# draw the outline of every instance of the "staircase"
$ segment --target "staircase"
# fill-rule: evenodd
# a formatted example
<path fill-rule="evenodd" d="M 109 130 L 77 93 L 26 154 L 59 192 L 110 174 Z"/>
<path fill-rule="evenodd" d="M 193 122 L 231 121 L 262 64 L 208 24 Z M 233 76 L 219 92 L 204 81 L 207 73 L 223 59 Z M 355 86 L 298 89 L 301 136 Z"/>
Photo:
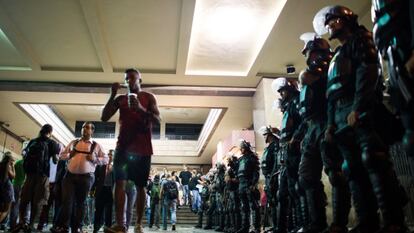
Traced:
<path fill-rule="evenodd" d="M 180 206 L 177 210 L 177 225 L 183 226 L 186 227 L 191 227 L 195 226 L 198 222 L 198 215 L 192 212 L 191 211 L 189 207 L 190 206 Z M 162 211 L 160 208 L 160 227 L 162 224 Z M 144 225 L 147 226 L 147 221 L 146 217 L 144 217 L 143 222 Z M 169 215 L 168 214 L 167 221 L 168 225 L 170 225 Z M 204 218 L 203 220 L 204 224 L 206 220 Z"/>

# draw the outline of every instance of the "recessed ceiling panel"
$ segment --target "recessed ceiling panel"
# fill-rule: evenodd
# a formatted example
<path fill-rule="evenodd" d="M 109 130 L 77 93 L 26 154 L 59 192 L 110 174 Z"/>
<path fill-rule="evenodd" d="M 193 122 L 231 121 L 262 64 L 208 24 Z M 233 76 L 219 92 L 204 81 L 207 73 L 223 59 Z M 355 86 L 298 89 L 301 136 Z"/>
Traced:
<path fill-rule="evenodd" d="M 106 0 L 102 2 L 102 14 L 105 27 L 104 30 L 113 64 L 115 69 L 120 69 L 130 67 L 135 67 L 148 70 L 176 70 L 176 63 L 181 11 L 181 6 L 182 2 L 179 0 L 158 0 L 144 1 L 126 0 L 120 1 Z"/>
<path fill-rule="evenodd" d="M 57 1 L 53 0 L 27 1 L 17 0 L 19 1 L 2 1 L 2 7 L 4 7 L 9 17 L 23 37 L 32 48 L 42 67 L 47 67 L 70 68 L 76 67 L 83 68 L 101 68 L 94 46 L 91 39 L 79 1 Z"/>
<path fill-rule="evenodd" d="M 314 31 L 312 24 L 314 15 L 323 7 L 331 5 L 343 5 L 348 7 L 359 15 L 359 19 L 363 18 L 367 15 L 370 15 L 370 11 L 371 1 L 367 0 L 314 0 L 310 1 L 294 0 L 289 0 L 286 4 L 285 8 L 282 12 L 266 44 L 266 49 L 263 50 L 263 61 L 259 73 L 262 74 L 286 74 L 286 65 L 291 64 L 296 67 L 296 73 L 299 73 L 301 69 L 305 68 L 305 59 L 301 53 L 304 43 L 299 38 L 302 33 Z M 364 20 L 362 23 L 366 26 L 368 30 L 372 30 L 372 23 L 368 23 Z"/>
<path fill-rule="evenodd" d="M 192 27 L 189 51 L 185 75 L 212 75 L 235 76 L 247 76 L 249 71 L 275 23 L 287 0 L 253 0 L 245 1 L 223 0 L 198 0 L 196 3 Z"/>
<path fill-rule="evenodd" d="M 29 68 L 19 53 L 0 28 L 0 70 L 10 69 Z"/>

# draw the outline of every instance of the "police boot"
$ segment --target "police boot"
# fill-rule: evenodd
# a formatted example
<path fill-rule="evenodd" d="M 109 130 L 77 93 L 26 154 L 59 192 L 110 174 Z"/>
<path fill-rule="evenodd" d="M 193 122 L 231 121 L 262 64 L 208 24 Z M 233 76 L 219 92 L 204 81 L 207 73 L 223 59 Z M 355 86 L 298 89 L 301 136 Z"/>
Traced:
<path fill-rule="evenodd" d="M 196 226 L 194 227 L 197 228 L 202 228 L 203 217 L 203 213 L 204 212 L 200 211 L 198 213 L 198 222 Z"/>
<path fill-rule="evenodd" d="M 346 183 L 342 183 L 340 184 L 336 184 L 336 186 L 332 186 L 332 207 L 333 221 L 327 232 L 330 233 L 344 233 L 348 232 L 347 226 L 348 222 L 348 216 L 350 211 L 351 205 L 350 198 L 350 194 Z"/>
<path fill-rule="evenodd" d="M 242 221 L 241 228 L 236 231 L 236 233 L 249 233 L 250 223 L 250 213 L 248 212 L 243 212 L 242 215 Z"/>
<path fill-rule="evenodd" d="M 326 198 L 325 194 L 323 190 L 323 186 L 321 183 L 314 186 L 314 187 L 306 190 L 306 194 L 309 211 L 310 223 L 307 228 L 306 227 L 304 233 L 319 233 L 325 231 L 327 227 L 326 212 L 325 208 L 326 206 Z"/>
<path fill-rule="evenodd" d="M 271 215 L 272 225 L 271 230 L 272 228 L 272 232 L 276 230 L 277 223 L 278 217 L 277 213 L 278 215 L 277 207 L 273 206 L 271 210 Z"/>
<path fill-rule="evenodd" d="M 212 220 L 213 222 L 212 216 L 213 215 L 209 214 L 207 216 L 207 221 L 206 225 L 203 229 L 207 230 L 212 229 Z"/>
<path fill-rule="evenodd" d="M 254 229 L 254 232 L 256 232 L 260 233 L 261 231 L 261 216 L 259 207 L 257 207 L 252 213 L 252 217 Z"/>
<path fill-rule="evenodd" d="M 309 213 L 308 206 L 307 202 L 306 195 L 301 195 L 300 198 L 300 208 L 302 227 L 304 227 L 308 225 L 309 223 Z"/>
<path fill-rule="evenodd" d="M 217 216 L 217 228 L 216 226 L 215 231 L 220 232 L 222 232 L 224 229 L 224 217 L 225 217 L 223 212 L 220 212 Z"/>
<path fill-rule="evenodd" d="M 289 221 L 288 227 L 289 233 L 296 233 L 300 228 L 298 215 L 299 217 L 300 213 L 298 212 L 297 205 L 296 203 L 292 203 L 291 210 L 290 214 L 288 218 L 288 223 Z"/>
<path fill-rule="evenodd" d="M 224 215 L 224 227 L 223 232 L 228 233 L 229 231 L 229 227 L 231 226 L 229 218 L 229 215 L 227 211 L 226 211 Z"/>
<path fill-rule="evenodd" d="M 398 180 L 391 166 L 390 162 L 386 161 L 374 161 L 368 162 L 364 161 L 365 165 L 371 163 L 373 168 L 369 173 L 370 179 L 373 186 L 373 189 L 377 198 L 378 204 L 381 210 L 384 222 L 387 229 L 389 225 L 391 229 L 403 228 L 404 224 L 404 220 L 403 205 L 406 204 L 402 202 L 406 200 L 401 191 Z M 381 155 L 373 155 L 378 157 Z M 367 156 L 374 156 L 372 155 L 364 155 Z"/>
<path fill-rule="evenodd" d="M 240 212 L 241 211 L 236 211 L 233 213 L 234 223 L 234 231 L 232 232 L 235 232 L 239 230 L 240 229 L 241 229 L 242 222 L 242 218 Z"/>
<path fill-rule="evenodd" d="M 390 226 L 386 226 L 379 231 L 378 233 L 407 233 L 408 231 L 408 229 L 404 226 L 398 226 L 388 225 Z"/>
<path fill-rule="evenodd" d="M 377 213 L 378 208 L 375 196 L 373 192 L 371 184 L 367 175 L 365 172 L 359 172 L 358 175 L 354 175 L 350 178 L 355 178 L 357 179 L 352 179 L 348 182 L 352 198 L 353 198 L 353 204 L 356 214 L 360 223 L 348 232 L 353 233 L 378 232 L 379 228 L 379 217 Z"/>
<path fill-rule="evenodd" d="M 276 233 L 285 233 L 287 232 L 288 216 L 288 209 L 289 205 L 287 197 L 285 200 L 281 200 L 279 201 L 278 216 L 276 231 Z"/>

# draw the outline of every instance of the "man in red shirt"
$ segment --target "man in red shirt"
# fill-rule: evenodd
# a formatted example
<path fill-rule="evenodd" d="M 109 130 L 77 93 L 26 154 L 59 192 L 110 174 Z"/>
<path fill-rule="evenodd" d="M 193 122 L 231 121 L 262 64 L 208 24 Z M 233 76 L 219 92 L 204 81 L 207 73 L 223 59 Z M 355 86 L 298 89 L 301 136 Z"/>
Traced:
<path fill-rule="evenodd" d="M 117 96 L 117 92 L 121 85 L 118 83 L 113 83 L 109 99 L 103 110 L 101 118 L 102 121 L 108 121 L 119 109 L 120 115 L 119 119 L 120 131 L 114 157 L 114 163 L 113 167 L 115 176 L 116 224 L 109 228 L 105 228 L 105 232 L 116 233 L 120 233 L 127 232 L 125 214 L 125 187 L 128 179 L 134 181 L 137 187 L 137 221 L 134 232 L 139 233 L 143 233 L 141 222 L 145 205 L 146 193 L 145 189 L 150 170 L 151 156 L 153 153 L 151 141 L 151 134 L 152 124 L 161 122 L 160 115 L 155 96 L 152 94 L 141 90 L 141 84 L 142 80 L 140 72 L 135 69 L 127 69 L 125 72 L 125 83 L 128 87 L 128 94 Z"/>

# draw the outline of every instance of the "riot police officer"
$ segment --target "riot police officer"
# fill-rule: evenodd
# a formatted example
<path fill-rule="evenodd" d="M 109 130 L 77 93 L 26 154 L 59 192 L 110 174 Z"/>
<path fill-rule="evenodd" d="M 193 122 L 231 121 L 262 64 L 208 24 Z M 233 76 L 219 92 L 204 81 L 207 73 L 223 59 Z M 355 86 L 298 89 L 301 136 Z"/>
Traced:
<path fill-rule="evenodd" d="M 322 167 L 323 163 L 332 187 L 333 221 L 328 232 L 347 232 L 348 215 L 350 208 L 350 197 L 345 178 L 341 170 L 342 160 L 336 146 L 323 140 L 327 121 L 327 101 L 325 96 L 329 63 L 333 56 L 329 43 L 325 39 L 317 37 L 315 33 L 305 33 L 300 37 L 306 43 L 302 53 L 306 58 L 307 68 L 300 73 L 299 78 L 301 84 L 300 103 L 300 113 L 307 127 L 301 146 L 302 156 L 299 168 L 299 182 L 305 190 L 309 210 L 310 222 L 303 232 L 320 232 L 324 230 L 327 225 L 325 209 L 326 203 L 326 197 L 321 180 Z"/>
<path fill-rule="evenodd" d="M 328 84 L 326 93 L 328 100 L 328 127 L 325 133 L 326 140 L 331 141 L 333 136 L 341 139 L 337 141 L 345 161 L 343 166 L 349 173 L 348 175 L 355 186 L 351 187 L 353 198 L 361 199 L 355 202 L 355 206 L 360 222 L 359 232 L 375 232 L 379 222 L 374 216 L 375 204 L 377 204 L 381 210 L 384 221 L 384 227 L 380 232 L 406 232 L 404 221 L 402 192 L 390 159 L 387 146 L 379 135 L 374 124 L 375 120 L 373 114 L 378 106 L 382 105 L 382 91 L 379 78 L 377 52 L 370 32 L 364 27 L 358 24 L 356 15 L 348 8 L 341 6 L 328 6 L 318 12 L 314 20 L 315 31 L 320 35 L 329 31 L 330 39 L 336 39 L 342 44 L 337 50 L 330 64 L 328 75 Z M 377 203 L 370 203 L 371 197 L 366 196 L 373 190 L 375 194 Z M 369 180 L 367 183 L 365 172 L 369 173 Z M 372 189 L 368 190 L 366 185 L 372 185 Z"/>
<path fill-rule="evenodd" d="M 239 158 L 237 175 L 239 182 L 239 194 L 241 203 L 242 213 L 242 224 L 241 228 L 236 233 L 248 233 L 250 228 L 250 213 L 252 213 L 253 225 L 255 233 L 260 233 L 260 211 L 259 204 L 260 194 L 257 186 L 259 178 L 260 167 L 259 166 L 259 161 L 257 155 L 252 151 L 250 143 L 244 140 L 240 142 L 241 157 Z"/>
<path fill-rule="evenodd" d="M 374 41 L 379 51 L 387 62 L 387 70 L 389 74 L 389 93 L 394 106 L 400 114 L 405 129 L 405 133 L 403 141 L 407 154 L 414 159 L 414 2 L 406 0 L 388 1 L 390 0 L 377 0 L 373 1 L 374 15 Z"/>
<path fill-rule="evenodd" d="M 215 180 L 214 180 L 216 176 L 215 175 L 217 171 L 218 170 L 211 169 L 209 172 L 209 177 L 210 183 L 208 187 L 210 193 L 208 203 L 209 201 L 209 205 L 206 215 L 207 213 L 207 219 L 206 226 L 202 229 L 208 230 L 213 228 L 213 225 L 215 225 L 215 216 L 214 216 L 217 210 L 216 211 L 217 208 L 216 195 Z"/>
<path fill-rule="evenodd" d="M 227 166 L 228 165 L 227 175 L 226 186 L 228 193 L 228 211 L 229 217 L 230 227 L 227 231 L 232 233 L 241 228 L 241 221 L 240 204 L 240 200 L 239 196 L 238 191 L 239 182 L 237 178 L 238 166 L 238 160 L 236 156 L 232 156 L 228 158 Z"/>
<path fill-rule="evenodd" d="M 265 183 L 264 190 L 266 194 L 267 200 L 265 211 L 265 216 L 268 216 L 269 211 L 270 213 L 273 227 L 272 231 L 276 229 L 277 221 L 277 201 L 276 196 L 278 183 L 276 178 L 274 175 L 273 170 L 277 161 L 277 154 L 279 150 L 279 137 L 280 132 L 277 128 L 273 128 L 270 126 L 263 126 L 260 130 L 264 138 L 265 142 L 267 146 L 264 150 L 260 163 L 262 172 L 265 178 Z"/>
<path fill-rule="evenodd" d="M 195 228 L 202 228 L 203 221 L 203 217 L 204 213 L 206 213 L 209 208 L 209 198 L 210 194 L 209 187 L 210 182 L 209 179 L 205 178 L 203 179 L 202 180 L 202 186 L 203 186 L 200 194 L 201 198 L 201 205 L 198 211 L 198 222 Z"/>
<path fill-rule="evenodd" d="M 216 204 L 216 208 L 217 216 L 216 214 L 217 220 L 217 226 L 214 231 L 219 231 L 219 232 L 224 230 L 225 225 L 224 200 L 224 195 L 225 183 L 224 179 L 225 177 L 226 167 L 225 165 L 221 163 L 217 163 L 216 165 L 217 173 L 216 171 L 214 182 L 215 180 L 216 200 L 215 198 Z"/>
<path fill-rule="evenodd" d="M 291 220 L 295 220 L 294 228 L 298 229 L 302 227 L 306 218 L 303 209 L 306 209 L 305 202 L 301 201 L 300 196 L 304 194 L 298 184 L 298 171 L 300 159 L 300 139 L 302 131 L 299 127 L 302 121 L 298 111 L 299 95 L 299 91 L 284 78 L 278 78 L 272 82 L 272 88 L 274 92 L 279 93 L 281 97 L 279 106 L 283 114 L 280 139 L 279 143 L 280 147 L 278 156 L 280 161 L 279 188 L 277 197 L 278 201 L 278 213 L 277 228 L 276 232 L 286 233 L 288 226 L 289 201 L 290 201 L 294 215 Z"/>

